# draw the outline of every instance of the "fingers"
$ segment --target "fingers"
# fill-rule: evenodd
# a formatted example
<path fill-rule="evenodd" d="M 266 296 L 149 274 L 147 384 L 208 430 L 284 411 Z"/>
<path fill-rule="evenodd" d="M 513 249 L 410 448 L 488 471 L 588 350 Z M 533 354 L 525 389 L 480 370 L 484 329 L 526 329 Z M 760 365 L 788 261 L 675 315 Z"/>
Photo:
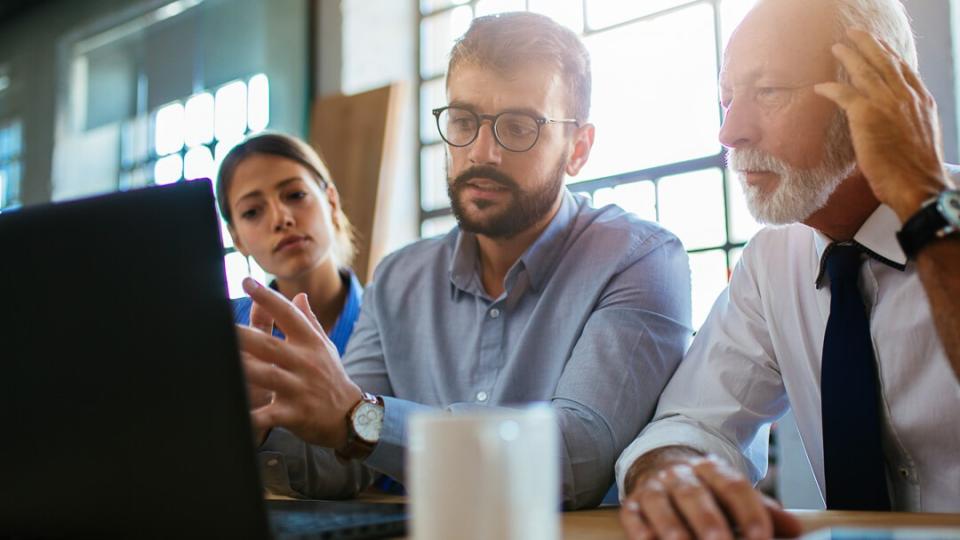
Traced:
<path fill-rule="evenodd" d="M 814 91 L 818 94 L 836 103 L 839 107 L 848 112 L 855 107 L 855 106 L 863 97 L 858 91 L 849 85 L 843 83 L 833 82 L 827 82 L 814 85 Z"/>
<path fill-rule="evenodd" d="M 304 293 L 298 293 L 293 299 L 293 303 L 300 311 L 315 330 L 321 333 L 325 333 L 316 316 L 309 305 L 308 296 Z"/>
<path fill-rule="evenodd" d="M 621 508 L 619 513 L 621 524 L 629 540 L 654 540 L 656 537 L 653 530 L 640 513 L 640 506 L 634 501 L 628 500 Z"/>
<path fill-rule="evenodd" d="M 858 29 L 848 29 L 847 36 L 853 43 L 861 58 L 870 66 L 893 88 L 900 86 L 904 83 L 900 67 L 900 56 L 884 45 L 881 40 L 869 33 Z"/>
<path fill-rule="evenodd" d="M 850 76 L 850 82 L 855 89 L 865 96 L 873 98 L 893 96 L 889 85 L 880 72 L 871 65 L 867 61 L 858 50 L 844 43 L 835 43 L 831 49 L 834 55 Z"/>
<path fill-rule="evenodd" d="M 299 379 L 291 373 L 275 365 L 258 359 L 247 353 L 242 353 L 242 364 L 246 379 L 248 383 L 268 390 L 283 394 L 287 394 L 295 392 L 300 388 Z"/>
<path fill-rule="evenodd" d="M 683 520 L 673 505 L 668 487 L 665 482 L 656 479 L 647 482 L 642 488 L 638 496 L 644 518 L 659 538 L 678 540 L 690 538 L 690 533 Z"/>
<path fill-rule="evenodd" d="M 767 509 L 764 504 L 760 494 L 744 476 L 727 465 L 713 459 L 704 459 L 693 466 L 698 477 L 706 483 L 739 528 L 745 539 L 760 539 L 773 537 L 773 525 Z"/>
<path fill-rule="evenodd" d="M 285 351 L 286 344 L 281 340 L 271 335 L 266 334 L 256 329 L 240 325 L 236 325 L 236 331 L 240 349 L 242 355 L 246 353 L 265 362 L 275 364 L 289 371 L 296 371 L 300 366 L 298 357 Z"/>
<path fill-rule="evenodd" d="M 288 339 L 299 340 L 306 338 L 315 333 L 303 313 L 276 291 L 261 285 L 251 278 L 244 278 L 243 283 L 243 289 L 251 297 L 255 304 L 259 304 L 261 308 L 272 318 Z"/>
<path fill-rule="evenodd" d="M 264 309 L 261 305 L 254 301 L 252 303 L 249 318 L 249 326 L 257 329 L 269 335 L 273 333 L 274 320 L 268 311 Z"/>
<path fill-rule="evenodd" d="M 763 503 L 771 518 L 773 525 L 775 538 L 792 538 L 800 536 L 804 531 L 802 523 L 792 514 L 786 511 L 775 501 L 763 495 Z"/>

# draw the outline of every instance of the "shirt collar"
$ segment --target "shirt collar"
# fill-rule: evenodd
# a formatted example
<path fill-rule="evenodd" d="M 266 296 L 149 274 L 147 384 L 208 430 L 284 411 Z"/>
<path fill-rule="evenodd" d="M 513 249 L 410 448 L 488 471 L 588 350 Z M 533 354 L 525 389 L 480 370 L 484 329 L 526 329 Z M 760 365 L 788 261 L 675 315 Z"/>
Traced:
<path fill-rule="evenodd" d="M 863 224 L 854 236 L 852 242 L 860 246 L 868 256 L 902 272 L 906 267 L 907 258 L 896 238 L 896 232 L 902 228 L 899 218 L 891 208 L 885 205 L 880 205 Z M 825 256 L 829 254 L 829 246 L 835 242 L 819 230 L 814 230 L 815 238 L 815 244 L 819 268 L 815 284 L 817 288 L 821 288 L 825 269 Z"/>
<path fill-rule="evenodd" d="M 561 205 L 556 214 L 538 238 L 527 249 L 508 272 L 506 277 L 507 289 L 509 290 L 520 272 L 525 269 L 528 274 L 530 287 L 534 290 L 539 290 L 560 256 L 562 245 L 583 201 L 565 189 Z M 449 269 L 451 281 L 456 288 L 470 293 L 472 287 L 479 287 L 479 255 L 475 233 L 463 232 L 459 231 Z"/>

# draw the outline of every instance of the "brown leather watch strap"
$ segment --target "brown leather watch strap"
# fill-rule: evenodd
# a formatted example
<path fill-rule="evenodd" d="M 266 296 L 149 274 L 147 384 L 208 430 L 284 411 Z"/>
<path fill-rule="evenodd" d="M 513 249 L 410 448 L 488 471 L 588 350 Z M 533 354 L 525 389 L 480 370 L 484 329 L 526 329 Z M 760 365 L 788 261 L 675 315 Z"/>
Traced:
<path fill-rule="evenodd" d="M 353 423 L 353 419 L 359 407 L 366 403 L 377 405 L 383 407 L 383 400 L 378 396 L 374 396 L 368 393 L 363 393 L 361 399 L 352 407 L 345 420 L 347 424 L 347 440 L 345 445 L 341 448 L 335 449 L 335 455 L 341 462 L 346 463 L 352 460 L 361 460 L 366 458 L 373 450 L 375 445 L 363 439 L 356 433 Z"/>

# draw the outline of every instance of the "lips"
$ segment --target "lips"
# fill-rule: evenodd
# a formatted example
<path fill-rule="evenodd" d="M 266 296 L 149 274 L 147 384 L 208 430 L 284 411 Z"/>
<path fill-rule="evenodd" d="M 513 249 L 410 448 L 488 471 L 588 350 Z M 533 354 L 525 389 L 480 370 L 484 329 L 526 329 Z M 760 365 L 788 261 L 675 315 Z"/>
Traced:
<path fill-rule="evenodd" d="M 274 247 L 273 252 L 275 253 L 285 249 L 297 246 L 302 244 L 309 240 L 308 236 L 296 235 L 292 235 L 284 238 Z"/>
<path fill-rule="evenodd" d="M 479 179 L 472 179 L 466 182 L 467 186 L 484 191 L 507 191 L 508 188 L 497 182 L 490 180 L 477 178 Z"/>

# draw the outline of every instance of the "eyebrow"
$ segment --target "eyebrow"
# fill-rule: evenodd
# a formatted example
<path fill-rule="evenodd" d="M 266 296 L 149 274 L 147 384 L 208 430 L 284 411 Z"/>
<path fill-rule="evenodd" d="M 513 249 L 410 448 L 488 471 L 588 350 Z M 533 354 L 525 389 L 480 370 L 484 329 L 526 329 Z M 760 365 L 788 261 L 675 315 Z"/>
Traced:
<path fill-rule="evenodd" d="M 263 194 L 261 190 L 258 189 L 247 193 L 240 197 L 235 201 L 234 206 L 240 203 L 244 200 L 250 198 L 261 197 Z M 299 177 L 292 177 L 282 180 L 274 185 L 274 189 L 281 189 L 286 186 L 296 181 L 302 181 L 303 179 Z"/>
<path fill-rule="evenodd" d="M 527 107 L 514 107 L 501 110 L 496 114 L 503 113 L 520 113 L 528 115 L 535 118 L 540 118 L 545 116 L 540 111 Z M 454 100 L 454 101 L 450 102 L 448 106 L 470 110 L 476 113 L 476 107 L 468 103 Z"/>

